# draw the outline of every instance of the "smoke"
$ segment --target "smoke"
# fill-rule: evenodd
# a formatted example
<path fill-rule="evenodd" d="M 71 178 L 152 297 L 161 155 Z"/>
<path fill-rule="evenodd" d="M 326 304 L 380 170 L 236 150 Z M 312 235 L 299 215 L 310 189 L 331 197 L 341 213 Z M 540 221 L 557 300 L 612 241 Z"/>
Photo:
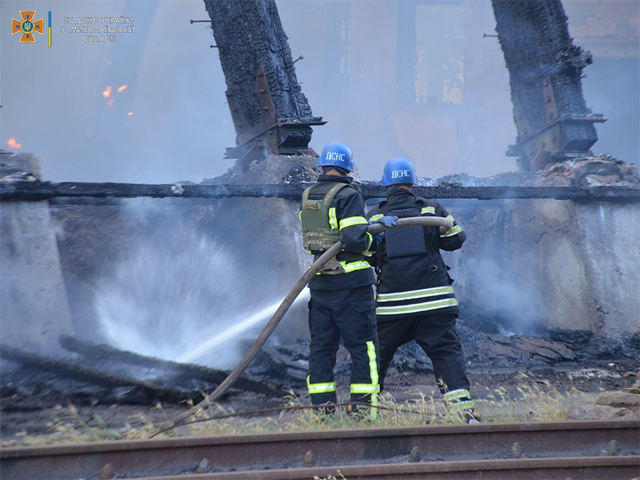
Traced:
<path fill-rule="evenodd" d="M 596 58 L 593 64 L 587 67 L 584 72 L 583 89 L 587 105 L 595 113 L 604 114 L 608 119 L 606 123 L 596 125 L 598 140 L 592 148 L 595 155 L 607 154 L 623 161 L 640 164 L 640 138 L 637 133 L 640 129 L 640 117 L 638 105 L 640 104 L 640 58 Z"/>
<path fill-rule="evenodd" d="M 2 128 L 0 132 L 0 148 L 7 149 L 10 137 L 23 151 L 33 153 L 40 158 L 44 179 L 54 181 L 71 181 L 153 183 L 171 183 L 181 180 L 197 181 L 223 173 L 233 162 L 223 159 L 225 148 L 234 144 L 235 135 L 224 93 L 226 87 L 217 55 L 210 45 L 214 43 L 211 31 L 204 23 L 190 24 L 190 19 L 208 19 L 202 0 L 174 1 L 113 0 L 48 2 L 34 0 L 26 6 L 22 0 L 2 0 L 0 8 L 6 27 L 0 30 L 0 71 Z M 121 15 L 134 19 L 134 32 L 116 35 L 116 42 L 84 42 L 82 33 L 71 33 L 71 28 L 83 27 L 82 18 L 117 17 Z M 10 20 L 27 7 L 45 18 L 45 34 L 32 45 L 18 43 L 18 35 L 11 36 Z M 52 47 L 47 46 L 47 11 L 52 13 Z M 41 75 L 23 75 L 19 73 L 37 68 Z"/>
<path fill-rule="evenodd" d="M 526 238 L 522 238 L 517 216 L 518 208 L 514 201 L 502 200 L 480 202 L 469 200 L 448 200 L 442 204 L 465 231 L 467 238 L 461 249 L 451 252 L 441 252 L 446 264 L 452 267 L 450 274 L 455 279 L 454 288 L 460 304 L 460 316 L 475 328 L 491 333 L 514 334 L 534 333 L 537 328 L 546 323 L 546 312 L 539 271 L 542 260 Z M 468 177 L 464 183 L 474 183 Z"/>
<path fill-rule="evenodd" d="M 326 142 L 340 140 L 351 145 L 360 176 L 365 180 L 379 180 L 384 162 L 394 156 L 406 156 L 413 160 L 420 174 L 434 176 L 465 172 L 477 175 L 490 175 L 515 169 L 515 160 L 505 157 L 507 145 L 515 142 L 516 134 L 509 91 L 509 78 L 497 38 L 483 38 L 483 33 L 491 33 L 496 25 L 489 2 L 467 2 L 463 5 L 424 5 L 420 2 L 387 1 L 347 2 L 303 2 L 278 0 L 279 11 L 294 57 L 302 53 L 306 59 L 296 64 L 297 76 L 315 114 L 329 121 L 326 126 L 313 129 L 312 147 L 318 152 Z M 452 75 L 452 61 L 458 59 L 462 42 L 466 51 L 475 53 L 466 56 L 464 65 L 456 65 L 459 76 Z M 299 18 L 315 18 L 315 31 L 326 40 L 318 43 L 308 32 L 308 25 Z M 462 104 L 451 94 L 452 82 L 463 82 Z M 425 70 L 430 61 L 432 77 L 424 94 Z M 441 82 L 434 86 L 433 76 Z M 460 38 L 460 29 L 464 29 L 464 38 Z"/>
<path fill-rule="evenodd" d="M 227 88 L 208 23 L 190 24 L 190 20 L 207 20 L 203 0 L 163 1 L 114 0 L 49 2 L 34 0 L 27 6 L 40 16 L 52 10 L 53 46 L 47 48 L 46 35 L 31 45 L 20 44 L 8 27 L 0 30 L 2 128 L 0 146 L 33 153 L 41 159 L 44 179 L 55 181 L 101 181 L 164 183 L 186 180 L 196 181 L 222 174 L 233 164 L 224 157 L 225 148 L 235 146 L 235 133 L 224 93 Z M 475 175 L 491 175 L 516 169 L 514 160 L 503 153 L 516 138 L 507 72 L 499 42 L 493 37 L 495 22 L 490 1 L 451 5 L 387 0 L 351 1 L 277 0 L 277 8 L 294 57 L 305 56 L 294 68 L 314 113 L 329 122 L 324 126 L 315 128 L 311 146 L 318 152 L 329 141 L 342 140 L 352 145 L 361 178 L 378 181 L 385 159 L 402 155 L 411 157 L 422 175 L 437 176 L 465 172 Z M 586 104 L 611 119 L 605 124 L 596 126 L 601 139 L 594 150 L 634 162 L 638 160 L 638 58 L 602 59 L 596 54 L 584 80 Z M 85 43 L 81 34 L 61 33 L 66 18 L 122 15 L 135 18 L 135 33 L 118 35 L 116 42 Z M 570 28 L 576 29 L 575 44 L 583 45 L 587 21 L 572 21 L 609 7 L 571 1 L 566 5 Z M 427 95 L 423 96 L 426 61 L 438 60 L 437 76 L 445 75 L 440 89 L 427 77 Z M 7 21 L 24 9 L 23 0 L 2 0 L 0 10 Z M 464 46 L 463 66 L 450 61 L 460 56 L 450 48 L 461 41 Z M 462 82 L 462 103 L 455 103 L 452 85 Z M 18 74 L 37 67 L 42 75 Z M 102 96 L 107 87 L 113 88 L 109 99 Z M 446 77 L 453 70 L 464 75 Z M 312 35 L 308 19 L 313 19 Z"/>
<path fill-rule="evenodd" d="M 470 306 L 476 314 L 480 311 L 482 316 L 480 321 L 485 327 L 505 335 L 521 334 L 531 334 L 537 326 L 541 325 L 545 315 L 543 299 L 538 287 L 534 281 L 524 283 L 511 268 L 505 268 L 489 258 L 482 258 L 472 269 L 468 270 L 465 282 L 475 285 L 475 294 Z M 485 251 L 483 255 L 489 253 Z"/>

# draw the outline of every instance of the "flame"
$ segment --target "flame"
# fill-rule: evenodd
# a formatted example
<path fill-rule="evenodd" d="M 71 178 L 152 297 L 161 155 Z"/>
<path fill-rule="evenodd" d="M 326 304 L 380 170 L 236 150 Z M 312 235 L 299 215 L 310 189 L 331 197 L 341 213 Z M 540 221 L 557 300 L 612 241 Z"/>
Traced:
<path fill-rule="evenodd" d="M 105 90 L 102 93 L 102 95 L 106 98 L 110 97 L 112 91 L 112 87 L 111 86 L 107 86 Z"/>
<path fill-rule="evenodd" d="M 107 107 L 112 107 L 114 102 L 112 99 L 107 102 Z"/>
<path fill-rule="evenodd" d="M 133 112 L 128 112 L 127 115 L 131 117 L 133 114 Z"/>
<path fill-rule="evenodd" d="M 17 142 L 15 138 L 13 137 L 8 139 L 7 144 L 11 149 L 19 149 L 21 148 L 21 144 Z"/>
<path fill-rule="evenodd" d="M 120 86 L 117 90 L 118 93 L 120 93 L 124 91 L 127 87 L 127 85 L 124 85 Z"/>

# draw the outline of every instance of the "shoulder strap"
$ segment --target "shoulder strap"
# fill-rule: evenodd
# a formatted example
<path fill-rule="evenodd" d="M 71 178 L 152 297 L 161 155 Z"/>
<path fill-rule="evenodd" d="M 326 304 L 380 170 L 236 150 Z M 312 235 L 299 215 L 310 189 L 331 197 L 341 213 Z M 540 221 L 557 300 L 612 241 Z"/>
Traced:
<path fill-rule="evenodd" d="M 327 209 L 329 209 L 334 199 L 339 192 L 345 187 L 349 187 L 351 185 L 344 183 L 336 183 L 326 194 L 323 200 L 325 204 Z"/>
<path fill-rule="evenodd" d="M 304 190 L 302 198 L 302 203 L 305 204 L 308 200 L 309 195 L 311 191 L 314 186 L 312 185 Z"/>

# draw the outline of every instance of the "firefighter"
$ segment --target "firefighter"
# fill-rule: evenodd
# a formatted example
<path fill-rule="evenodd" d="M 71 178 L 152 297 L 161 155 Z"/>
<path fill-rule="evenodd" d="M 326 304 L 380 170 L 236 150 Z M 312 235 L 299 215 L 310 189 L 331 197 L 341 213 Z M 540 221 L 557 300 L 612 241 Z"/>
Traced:
<path fill-rule="evenodd" d="M 365 256 L 371 255 L 381 241 L 381 236 L 368 233 L 369 223 L 365 217 L 363 197 L 351 184 L 353 179 L 348 174 L 354 170 L 352 151 L 348 145 L 335 141 L 325 146 L 316 165 L 323 170 L 316 183 L 304 191 L 300 213 L 304 248 L 317 258 L 339 240 L 344 249 L 309 282 L 310 294 L 309 309 L 310 347 L 308 389 L 312 405 L 336 404 L 337 400 L 334 373 L 337 351 L 341 340 L 351 356 L 350 402 L 366 402 L 372 406 L 368 409 L 370 418 L 377 418 L 377 396 L 380 390 L 378 371 L 378 342 L 375 323 L 375 304 L 373 290 L 375 275 Z M 327 413 L 333 412 L 335 408 L 330 405 L 319 409 Z"/>
<path fill-rule="evenodd" d="M 440 232 L 439 227 L 431 226 L 418 226 L 388 230 L 372 261 L 376 268 L 377 278 L 377 305 L 376 314 L 380 348 L 380 379 L 382 384 L 388 368 L 397 349 L 410 341 L 415 341 L 432 361 L 437 383 L 445 401 L 469 423 L 479 422 L 469 390 L 470 386 L 464 367 L 464 356 L 456 326 L 458 307 L 448 270 L 439 250 L 452 251 L 459 249 L 465 241 L 465 233 L 452 216 L 436 201 L 418 197 L 412 191 L 417 179 L 413 163 L 409 159 L 397 157 L 386 161 L 381 184 L 386 187 L 387 199 L 369 212 L 368 216 L 371 222 L 393 215 L 400 218 L 418 216 L 439 216 L 453 220 L 453 226 L 448 232 Z"/>

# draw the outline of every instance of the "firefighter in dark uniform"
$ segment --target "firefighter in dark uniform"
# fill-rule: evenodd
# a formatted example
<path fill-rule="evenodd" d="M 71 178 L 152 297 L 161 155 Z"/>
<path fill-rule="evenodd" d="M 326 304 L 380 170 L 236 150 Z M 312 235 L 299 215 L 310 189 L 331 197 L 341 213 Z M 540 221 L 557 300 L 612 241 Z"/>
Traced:
<path fill-rule="evenodd" d="M 400 228 L 387 231 L 381 244 L 371 262 L 376 266 L 377 280 L 377 324 L 380 346 L 380 378 L 382 383 L 395 353 L 399 347 L 411 341 L 416 341 L 432 361 L 437 382 L 445 401 L 469 423 L 479 422 L 469 390 L 470 384 L 465 371 L 463 350 L 456 328 L 458 307 L 448 270 L 439 250 L 452 251 L 459 249 L 465 241 L 466 235 L 456 221 L 438 202 L 416 196 L 412 190 L 417 180 L 413 164 L 408 158 L 391 158 L 385 165 L 381 184 L 387 188 L 387 200 L 382 202 L 368 213 L 369 220 L 373 222 L 382 217 L 392 215 L 400 218 L 419 216 L 438 216 L 453 220 L 453 228 L 445 232 L 434 226 Z"/>
<path fill-rule="evenodd" d="M 351 402 L 365 402 L 371 405 L 369 412 L 371 418 L 377 418 L 377 396 L 380 389 L 378 371 L 378 342 L 375 323 L 375 304 L 372 286 L 375 282 L 375 275 L 365 256 L 371 255 L 381 241 L 381 236 L 368 233 L 369 222 L 365 217 L 363 197 L 351 184 L 353 179 L 347 175 L 354 169 L 352 150 L 344 143 L 335 142 L 325 145 L 317 165 L 323 169 L 317 183 L 305 190 L 300 211 L 304 246 L 316 259 L 338 241 L 342 242 L 343 250 L 310 281 L 309 324 L 311 341 L 310 346 L 308 389 L 312 405 L 335 404 L 337 400 L 334 373 L 337 351 L 341 340 L 351 356 L 351 382 L 350 386 Z M 326 412 L 332 412 L 334 407 L 321 408 Z"/>

